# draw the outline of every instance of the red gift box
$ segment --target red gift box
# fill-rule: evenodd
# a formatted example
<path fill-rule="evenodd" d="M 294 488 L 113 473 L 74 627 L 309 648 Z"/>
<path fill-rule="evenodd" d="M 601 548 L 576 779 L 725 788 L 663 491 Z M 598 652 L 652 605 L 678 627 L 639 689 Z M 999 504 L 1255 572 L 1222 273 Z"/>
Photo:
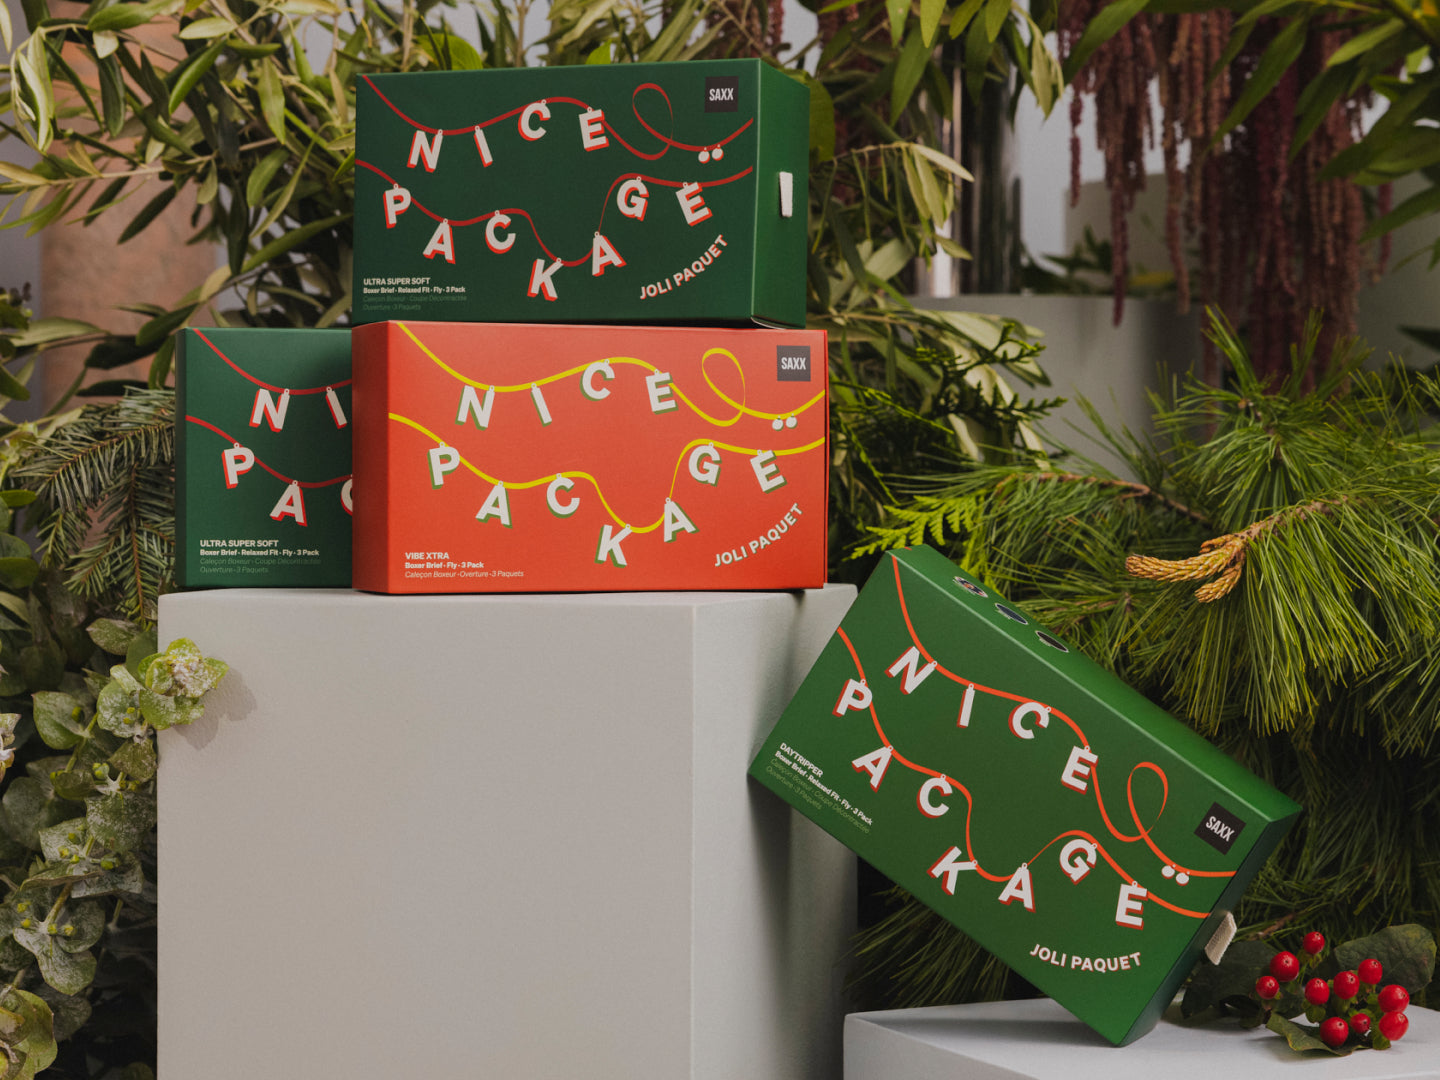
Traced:
<path fill-rule="evenodd" d="M 353 329 L 354 585 L 361 589 L 391 593 L 439 592 L 772 589 L 816 588 L 825 581 L 828 483 L 826 338 L 823 332 L 792 330 L 391 322 Z"/>

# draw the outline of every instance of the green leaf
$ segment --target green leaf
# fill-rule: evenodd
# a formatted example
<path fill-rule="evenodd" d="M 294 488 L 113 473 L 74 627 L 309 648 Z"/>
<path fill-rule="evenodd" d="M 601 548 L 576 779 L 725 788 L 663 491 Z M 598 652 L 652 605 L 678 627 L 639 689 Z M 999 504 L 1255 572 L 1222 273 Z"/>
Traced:
<path fill-rule="evenodd" d="M 30 928 L 17 927 L 13 932 L 14 939 L 35 956 L 42 976 L 47 984 L 64 994 L 78 994 L 93 981 L 97 967 L 96 958 L 87 950 L 72 954 L 58 944 L 58 935 L 51 935 L 41 928 L 37 919 L 36 925 Z"/>
<path fill-rule="evenodd" d="M 13 588 L 25 588 L 32 584 L 39 576 L 40 568 L 35 559 L 27 557 L 0 557 L 0 579 Z"/>
<path fill-rule="evenodd" d="M 88 837 L 88 826 L 83 816 L 64 821 L 40 831 L 39 836 L 41 850 L 47 862 L 66 862 L 77 849 L 83 846 Z"/>
<path fill-rule="evenodd" d="M 416 46 L 438 65 L 444 64 L 444 57 L 447 53 L 449 62 L 443 70 L 481 70 L 484 66 L 483 58 L 470 42 L 456 35 L 447 33 L 437 33 L 417 38 Z"/>
<path fill-rule="evenodd" d="M 1339 98 L 1346 93 L 1350 79 L 1345 71 L 1330 69 L 1306 86 L 1296 104 L 1296 109 L 1299 119 L 1292 137 L 1289 155 L 1291 161 L 1298 156 L 1305 144 Z"/>
<path fill-rule="evenodd" d="M 1301 1051 L 1322 1051 L 1338 1056 L 1347 1056 L 1352 1050 L 1347 1044 L 1337 1048 L 1330 1047 L 1319 1038 L 1318 1029 L 1300 1025 L 1273 1012 L 1265 1025 L 1271 1030 L 1285 1037 L 1292 1050 Z"/>
<path fill-rule="evenodd" d="M 183 306 L 153 319 L 142 325 L 136 335 L 135 340 L 137 346 L 143 348 L 158 346 L 159 342 L 167 338 L 177 329 L 184 325 L 192 315 L 197 305 Z"/>
<path fill-rule="evenodd" d="M 106 333 L 102 329 L 92 324 L 78 320 L 58 317 L 46 317 L 32 320 L 28 329 L 11 336 L 11 340 L 18 346 L 24 348 L 36 347 L 64 341 L 71 338 Z"/>
<path fill-rule="evenodd" d="M 55 689 L 65 674 L 65 657 L 58 644 L 52 640 L 24 647 L 20 652 L 17 671 L 30 691 Z"/>
<path fill-rule="evenodd" d="M 1089 21 L 1066 61 L 1063 69 L 1064 81 L 1069 84 L 1096 49 L 1108 41 L 1145 8 L 1147 0 L 1115 0 L 1104 8 Z"/>
<path fill-rule="evenodd" d="M 170 372 L 177 339 L 173 336 L 166 339 L 157 350 L 148 375 L 147 385 L 151 389 L 159 389 L 165 386 Z"/>
<path fill-rule="evenodd" d="M 904 36 L 904 30 L 910 7 L 910 0 L 885 0 L 888 21 L 892 45 L 898 46 Z"/>
<path fill-rule="evenodd" d="M 246 183 L 246 204 L 252 207 L 262 205 L 262 196 L 281 165 L 291 157 L 291 152 L 283 146 L 268 153 L 250 173 Z"/>
<path fill-rule="evenodd" d="M 43 741 L 52 749 L 67 750 L 75 746 L 85 738 L 85 711 L 83 703 L 70 694 L 59 691 L 40 691 L 33 695 L 34 706 L 33 713 L 36 727 Z"/>
<path fill-rule="evenodd" d="M 289 231 L 248 257 L 242 266 L 242 272 L 248 272 L 293 249 L 317 234 L 328 230 L 343 221 L 350 219 L 352 213 L 342 212 L 326 218 L 311 222 L 304 226 Z"/>
<path fill-rule="evenodd" d="M 927 48 L 934 45 L 940 21 L 946 6 L 946 0 L 920 0 L 920 18 L 919 23 L 921 35 Z"/>
<path fill-rule="evenodd" d="M 136 855 L 118 852 L 87 860 L 85 873 L 73 886 L 71 896 L 76 899 L 92 896 L 105 896 L 117 894 L 140 894 L 146 885 L 142 868 Z M 112 863 L 111 870 L 104 869 L 104 862 Z"/>
<path fill-rule="evenodd" d="M 1324 971 L 1330 975 L 1342 970 L 1353 970 L 1366 958 L 1378 959 L 1384 967 L 1384 983 L 1398 983 L 1414 995 L 1428 985 L 1434 974 L 1436 959 L 1436 940 L 1426 927 L 1414 923 L 1387 927 L 1376 934 L 1344 942 L 1326 959 Z"/>
<path fill-rule="evenodd" d="M 1182 1017 L 1193 1017 L 1231 998 L 1247 998 L 1253 989 L 1257 973 L 1266 970 L 1276 950 L 1264 942 L 1254 941 L 1235 941 L 1226 951 L 1219 966 L 1202 958 L 1193 971 L 1181 1004 Z"/>
<path fill-rule="evenodd" d="M 43 152 L 48 149 L 53 135 L 52 122 L 55 115 L 55 101 L 43 37 L 33 37 L 15 52 L 12 58 L 12 74 L 18 70 L 21 84 L 30 92 L 35 111 L 34 129 L 37 148 Z"/>
<path fill-rule="evenodd" d="M 87 632 L 94 643 L 106 652 L 116 656 L 124 656 L 130 645 L 140 633 L 140 629 L 136 623 L 126 620 L 114 618 L 100 618 L 93 621 L 87 628 Z"/>
<path fill-rule="evenodd" d="M 805 75 L 805 85 L 810 89 L 810 149 L 815 151 L 815 161 L 822 162 L 833 160 L 835 156 L 835 100 L 819 79 L 813 79 Z"/>
<path fill-rule="evenodd" d="M 46 1069 L 52 1064 L 58 1052 L 53 1029 L 53 1015 L 49 1006 L 41 997 L 27 991 L 11 988 L 0 1000 L 0 1008 L 4 1009 L 5 1021 L 0 1027 L 0 1033 L 11 1048 L 24 1058 L 19 1069 L 6 1080 L 32 1080 L 37 1073 Z"/>
<path fill-rule="evenodd" d="M 141 730 L 144 722 L 139 713 L 138 698 L 139 687 L 129 690 L 117 680 L 107 684 L 98 696 L 96 705 L 97 723 L 101 728 L 123 738 L 131 738 Z M 116 665 L 122 669 L 124 665 Z"/>
<path fill-rule="evenodd" d="M 587 56 L 585 61 L 586 65 L 605 64 L 611 63 L 612 58 L 612 44 L 607 41 L 596 46 Z"/>
<path fill-rule="evenodd" d="M 257 75 L 257 87 L 263 116 L 268 127 L 282 145 L 287 143 L 284 94 L 279 68 L 271 57 L 267 57 L 260 63 Z"/>
<path fill-rule="evenodd" d="M 117 3 L 91 14 L 86 27 L 93 32 L 128 30 L 147 22 L 163 9 L 172 5 L 172 0 L 153 0 L 149 3 Z"/>
<path fill-rule="evenodd" d="M 87 818 L 91 833 L 104 845 L 116 851 L 133 851 L 142 845 L 155 825 L 156 817 L 154 797 L 142 791 L 122 791 L 110 795 L 93 797 L 86 800 Z"/>
<path fill-rule="evenodd" d="M 230 19 L 219 17 L 206 17 L 190 23 L 180 30 L 177 36 L 183 40 L 204 40 L 228 34 L 235 29 L 235 24 Z"/>
<path fill-rule="evenodd" d="M 4 796 L 0 801 L 3 805 L 5 830 L 14 839 L 30 848 L 39 848 L 38 831 L 66 819 L 73 810 L 73 806 L 56 798 L 52 788 L 31 777 L 15 777 L 8 782 Z"/>
<path fill-rule="evenodd" d="M 929 51 L 917 27 L 908 38 L 897 60 L 890 98 L 890 123 L 894 124 L 909 102 L 929 60 Z"/>
<path fill-rule="evenodd" d="M 1362 242 L 1376 239 L 1417 218 L 1440 211 L 1440 186 L 1433 186 L 1407 199 L 1389 213 L 1370 223 L 1361 237 Z"/>
<path fill-rule="evenodd" d="M 78 769 L 57 770 L 50 773 L 49 779 L 57 795 L 65 800 L 82 801 L 94 793 L 96 785 L 93 775 L 88 769 Z"/>
<path fill-rule="evenodd" d="M 997 40 L 1002 29 L 1010 16 L 1011 8 L 1011 0 L 986 0 L 983 13 L 986 38 L 992 44 Z"/>
<path fill-rule="evenodd" d="M 1406 325 L 1402 325 L 1398 328 L 1405 334 L 1425 347 L 1435 351 L 1440 351 L 1440 329 Z"/>
<path fill-rule="evenodd" d="M 21 489 L 10 489 L 8 490 L 0 490 L 0 501 L 7 507 L 16 508 L 28 505 L 37 498 L 37 492 Z"/>
<path fill-rule="evenodd" d="M 148 738 L 139 742 L 132 740 L 125 743 L 110 757 L 109 762 L 113 768 L 122 772 L 137 782 L 146 783 L 156 774 L 157 759 L 153 741 Z"/>
<path fill-rule="evenodd" d="M 1295 0 L 1264 0 L 1245 11 L 1236 21 L 1236 26 L 1244 26 L 1251 25 L 1259 19 L 1291 7 L 1299 8 L 1301 5 Z"/>
<path fill-rule="evenodd" d="M 15 402 L 27 402 L 30 398 L 30 391 L 28 387 L 4 368 L 0 366 L 0 396 L 8 397 Z"/>
<path fill-rule="evenodd" d="M 1217 131 L 1212 141 L 1217 141 L 1243 121 L 1274 88 L 1299 57 L 1304 48 L 1308 18 L 1298 18 L 1284 26 L 1267 47 L 1241 91 L 1236 103 Z"/>
<path fill-rule="evenodd" d="M 104 930 L 106 918 L 104 909 L 97 903 L 90 901 L 79 903 L 70 903 L 65 906 L 56 922 L 61 931 L 56 936 L 57 942 L 62 949 L 72 953 L 81 953 L 98 942 Z"/>
<path fill-rule="evenodd" d="M 949 35 L 952 40 L 960 36 L 983 5 L 984 0 L 963 0 L 959 7 L 952 13 L 949 28 Z"/>
<path fill-rule="evenodd" d="M 1389 19 L 1357 35 L 1338 47 L 1327 61 L 1327 67 L 1335 67 L 1364 54 L 1405 29 L 1405 24 L 1398 19 Z"/>
<path fill-rule="evenodd" d="M 973 180 L 971 173 L 949 156 L 921 143 L 916 142 L 909 145 L 911 150 L 937 166 L 953 174 L 958 178 L 965 181 Z"/>
<path fill-rule="evenodd" d="M 121 233 L 116 242 L 122 244 L 140 233 L 161 213 L 165 210 L 175 197 L 178 189 L 172 184 L 167 184 L 162 191 L 150 200 L 136 215 Z"/>
<path fill-rule="evenodd" d="M 180 700 L 143 688 L 139 695 L 140 710 L 146 721 L 158 730 L 163 730 L 178 724 L 188 723 L 197 717 L 192 714 L 193 709 L 187 708 Z"/>
<path fill-rule="evenodd" d="M 219 38 L 201 52 L 191 57 L 178 69 L 179 75 L 172 87 L 167 102 L 167 113 L 174 113 L 199 81 L 213 66 L 226 42 L 224 38 Z"/>

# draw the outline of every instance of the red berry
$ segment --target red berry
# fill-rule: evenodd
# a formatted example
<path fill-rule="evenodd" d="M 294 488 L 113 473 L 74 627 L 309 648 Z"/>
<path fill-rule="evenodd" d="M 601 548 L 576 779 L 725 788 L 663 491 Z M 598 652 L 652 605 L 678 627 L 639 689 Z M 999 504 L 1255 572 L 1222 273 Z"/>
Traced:
<path fill-rule="evenodd" d="M 1367 1012 L 1358 1012 L 1350 1018 L 1349 1024 L 1352 1032 L 1358 1037 L 1362 1037 L 1369 1033 L 1372 1025 L 1372 1018 Z"/>
<path fill-rule="evenodd" d="M 1334 989 L 1337 996 L 1344 1000 L 1348 1000 L 1356 996 L 1359 990 L 1359 979 L 1355 972 L 1347 970 L 1337 973 L 1333 980 Z"/>
<path fill-rule="evenodd" d="M 1303 940 L 1303 948 L 1306 953 L 1312 955 L 1316 955 L 1323 951 L 1325 947 L 1325 939 L 1323 935 L 1315 930 L 1306 934 Z"/>
<path fill-rule="evenodd" d="M 1323 1022 L 1320 1027 L 1320 1037 L 1327 1046 L 1337 1048 L 1343 1045 L 1348 1039 L 1350 1028 L 1346 1020 L 1340 1017 L 1330 1017 Z"/>
<path fill-rule="evenodd" d="M 1386 1012 L 1380 1019 L 1378 1025 L 1381 1033 L 1389 1040 L 1393 1042 L 1403 1037 L 1408 1029 L 1408 1019 L 1404 1012 Z"/>
<path fill-rule="evenodd" d="M 1296 978 L 1299 972 L 1299 961 L 1293 953 L 1286 951 L 1281 951 L 1271 958 L 1269 968 L 1271 975 L 1283 982 L 1287 982 Z"/>
<path fill-rule="evenodd" d="M 1279 992 L 1279 984 L 1276 978 L 1270 975 L 1262 975 L 1255 982 L 1255 992 L 1260 998 L 1267 1000 L 1275 998 Z"/>
<path fill-rule="evenodd" d="M 1326 980 L 1317 977 L 1309 980 L 1306 985 L 1304 995 L 1307 1001 L 1313 1004 L 1322 1005 L 1326 1003 L 1330 996 L 1330 988 Z"/>
<path fill-rule="evenodd" d="M 1399 1012 L 1404 1010 L 1409 1003 L 1409 995 L 1407 990 L 1399 984 L 1389 984 L 1379 992 L 1378 999 L 1381 1009 L 1387 1013 Z"/>
<path fill-rule="evenodd" d="M 1362 961 L 1357 968 L 1358 975 L 1362 983 L 1372 986 L 1378 984 L 1383 976 L 1383 966 L 1378 960 L 1370 958 Z"/>

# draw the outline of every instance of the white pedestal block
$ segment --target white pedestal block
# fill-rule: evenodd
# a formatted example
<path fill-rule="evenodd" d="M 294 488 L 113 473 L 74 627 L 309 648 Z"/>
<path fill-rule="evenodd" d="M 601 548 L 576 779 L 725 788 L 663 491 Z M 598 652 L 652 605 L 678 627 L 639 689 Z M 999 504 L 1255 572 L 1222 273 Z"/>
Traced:
<path fill-rule="evenodd" d="M 840 1072 L 840 964 L 854 920 L 854 860 L 844 848 L 745 777 L 751 757 L 853 598 L 853 588 L 832 586 L 815 592 L 381 597 L 343 591 L 229 590 L 166 596 L 160 606 L 161 643 L 185 635 L 232 666 L 199 724 L 162 733 L 159 787 L 159 1080 L 395 1080 L 608 1080 L 832 1080 Z"/>
<path fill-rule="evenodd" d="M 1291 1051 L 1282 1037 L 1265 1029 L 1243 1030 L 1230 1021 L 1191 1027 L 1164 1019 L 1152 1032 L 1127 1047 L 1114 1048 L 1050 999 L 850 1014 L 845 1020 L 844 1080 L 1113 1080 L 1117 1077 L 1172 1080 L 1214 1080 L 1226 1077 L 1261 1080 L 1290 1077 L 1314 1080 L 1435 1080 L 1440 1077 L 1440 1013 L 1412 1006 L 1406 1011 L 1411 1024 L 1407 1035 L 1385 1052 L 1363 1050 L 1344 1057 Z"/>

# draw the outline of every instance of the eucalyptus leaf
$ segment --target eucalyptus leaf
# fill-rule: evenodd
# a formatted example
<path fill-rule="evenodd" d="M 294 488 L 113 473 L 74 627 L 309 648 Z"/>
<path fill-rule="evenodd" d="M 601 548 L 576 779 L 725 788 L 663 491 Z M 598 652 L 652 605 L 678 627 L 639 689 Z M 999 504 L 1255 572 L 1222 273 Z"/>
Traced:
<path fill-rule="evenodd" d="M 83 846 L 88 837 L 88 825 L 84 816 L 63 821 L 53 826 L 40 830 L 39 837 L 41 850 L 46 860 L 53 862 L 68 861 L 71 855 Z"/>
<path fill-rule="evenodd" d="M 41 997 L 53 1012 L 53 1029 L 56 1042 L 63 1042 L 71 1038 L 83 1028 L 92 1015 L 92 1009 L 88 1000 L 82 995 L 73 996 L 62 994 L 41 983 L 36 989 L 37 996 Z M 13 938 L 7 940 L 18 947 Z"/>
<path fill-rule="evenodd" d="M 139 625 L 129 620 L 110 618 L 101 618 L 93 621 L 87 628 L 87 632 L 96 645 L 111 655 L 122 656 L 126 654 L 130 645 L 140 633 Z"/>
<path fill-rule="evenodd" d="M 33 695 L 33 716 L 36 727 L 43 741 L 53 749 L 70 749 L 85 738 L 85 709 L 83 703 L 68 693 L 57 691 L 40 691 Z"/>
<path fill-rule="evenodd" d="M 115 851 L 133 851 L 142 845 L 156 821 L 154 797 L 143 791 L 124 791 L 105 796 L 97 796 L 86 800 L 86 816 L 92 834 L 107 847 Z"/>
<path fill-rule="evenodd" d="M 95 945 L 102 935 L 106 919 L 105 910 L 95 901 L 76 902 L 72 900 L 63 907 L 56 922 L 60 932 L 56 937 L 60 948 L 72 953 L 81 953 Z"/>
<path fill-rule="evenodd" d="M 109 683 L 98 695 L 96 707 L 96 722 L 102 729 L 124 738 L 131 738 L 144 728 L 144 719 L 139 715 L 138 685 L 132 690 L 127 689 L 116 680 Z"/>
<path fill-rule="evenodd" d="M 74 804 L 63 801 L 55 795 L 53 788 L 31 777 L 16 777 L 9 780 L 0 802 L 4 811 L 3 821 L 6 832 L 14 839 L 31 848 L 39 848 L 38 832 L 66 819 L 73 813 Z"/>
<path fill-rule="evenodd" d="M 85 876 L 73 884 L 71 896 L 75 898 L 141 894 L 145 886 L 144 874 L 138 858 L 129 852 L 116 852 L 93 858 L 87 863 Z"/>
<path fill-rule="evenodd" d="M 12 1080 L 29 1080 L 52 1064 L 57 1054 L 52 1013 L 45 1001 L 34 993 L 12 987 L 0 1000 L 0 1006 L 10 1016 L 19 1018 L 20 1023 L 5 1034 L 6 1042 L 24 1059 L 22 1067 Z"/>
<path fill-rule="evenodd" d="M 97 968 L 97 961 L 87 949 L 73 954 L 58 944 L 58 935 L 51 935 L 41 928 L 37 919 L 37 925 L 29 929 L 17 927 L 13 932 L 14 939 L 35 956 L 41 974 L 48 985 L 65 994 L 77 994 L 92 982 Z"/>
<path fill-rule="evenodd" d="M 142 741 L 128 741 L 112 754 L 109 761 L 113 769 L 122 772 L 134 780 L 141 783 L 148 782 L 156 773 L 157 761 L 153 740 L 147 738 Z"/>

